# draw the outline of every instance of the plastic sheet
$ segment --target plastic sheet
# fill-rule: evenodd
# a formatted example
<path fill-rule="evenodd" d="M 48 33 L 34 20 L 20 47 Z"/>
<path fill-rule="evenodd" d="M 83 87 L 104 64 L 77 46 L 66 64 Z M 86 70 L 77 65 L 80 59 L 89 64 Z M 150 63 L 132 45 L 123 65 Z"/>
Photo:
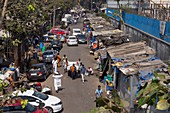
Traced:
<path fill-rule="evenodd" d="M 155 75 L 151 72 L 153 71 L 139 71 L 140 75 L 140 80 L 146 80 L 153 79 L 151 78 Z"/>

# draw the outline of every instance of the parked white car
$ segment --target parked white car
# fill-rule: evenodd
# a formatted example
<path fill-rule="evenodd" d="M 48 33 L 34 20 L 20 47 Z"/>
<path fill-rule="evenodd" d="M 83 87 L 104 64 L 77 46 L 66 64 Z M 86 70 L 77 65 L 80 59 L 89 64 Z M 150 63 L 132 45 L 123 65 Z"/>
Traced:
<path fill-rule="evenodd" d="M 81 30 L 79 29 L 73 29 L 72 34 L 73 32 L 73 36 L 78 36 L 76 35 L 81 34 Z"/>
<path fill-rule="evenodd" d="M 67 44 L 68 46 L 73 45 L 77 45 L 78 47 L 78 41 L 76 37 L 77 36 L 69 36 L 67 40 Z"/>
<path fill-rule="evenodd" d="M 57 97 L 50 95 L 45 94 L 34 90 L 27 90 L 27 91 L 22 93 L 21 91 L 14 91 L 12 95 L 15 96 L 16 96 L 17 93 L 17 96 L 23 99 L 27 99 L 29 103 L 35 106 L 38 106 L 39 104 L 39 102 L 41 102 L 45 104 L 45 106 L 44 106 L 48 111 L 48 113 L 59 112 L 63 109 L 63 106 L 61 100 Z"/>

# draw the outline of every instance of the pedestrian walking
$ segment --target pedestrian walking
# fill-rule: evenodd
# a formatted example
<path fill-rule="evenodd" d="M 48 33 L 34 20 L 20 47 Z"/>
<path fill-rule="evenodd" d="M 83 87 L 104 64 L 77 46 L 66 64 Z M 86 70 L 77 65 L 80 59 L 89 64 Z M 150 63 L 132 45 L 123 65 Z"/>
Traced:
<path fill-rule="evenodd" d="M 77 64 L 80 68 L 80 65 L 82 62 L 80 58 L 79 58 L 77 62 Z"/>
<path fill-rule="evenodd" d="M 41 51 L 44 45 L 44 43 L 42 42 L 40 42 L 40 47 Z"/>
<path fill-rule="evenodd" d="M 82 63 L 81 61 L 80 64 L 80 65 L 78 69 L 78 73 L 77 77 L 80 77 L 81 75 L 81 69 L 83 64 Z"/>
<path fill-rule="evenodd" d="M 76 69 L 75 64 L 73 64 L 70 69 L 71 70 L 71 74 L 72 80 L 74 80 L 76 75 Z"/>
<path fill-rule="evenodd" d="M 61 57 L 59 53 L 58 52 L 57 57 L 58 65 L 57 63 L 58 67 L 61 67 L 61 63 L 60 65 L 61 61 Z"/>
<path fill-rule="evenodd" d="M 82 82 L 86 81 L 85 80 L 85 75 L 86 69 L 84 65 L 83 64 L 81 70 L 81 74 Z"/>
<path fill-rule="evenodd" d="M 54 73 L 55 67 L 55 63 L 54 65 L 55 61 L 55 58 L 53 58 L 52 63 L 53 68 L 51 69 L 53 69 L 53 73 Z"/>
<path fill-rule="evenodd" d="M 17 74 L 17 78 L 21 78 L 20 77 L 20 67 L 18 65 L 16 69 Z M 18 80 L 19 79 L 17 79 L 17 80 Z"/>
<path fill-rule="evenodd" d="M 41 50 L 43 53 L 46 51 L 46 46 L 44 45 Z"/>
<path fill-rule="evenodd" d="M 66 57 L 64 68 L 64 73 L 67 72 L 68 62 L 67 58 Z"/>
<path fill-rule="evenodd" d="M 102 97 L 103 91 L 104 90 L 102 90 L 100 85 L 98 85 L 98 87 L 95 92 L 96 98 L 96 100 Z M 96 107 L 99 107 L 99 105 L 97 101 L 96 102 Z"/>
<path fill-rule="evenodd" d="M 62 65 L 64 68 L 66 61 L 67 57 L 64 53 L 62 60 Z"/>
<path fill-rule="evenodd" d="M 57 74 L 58 72 L 57 73 L 58 70 L 58 61 L 56 57 L 54 63 L 53 61 L 54 73 Z"/>

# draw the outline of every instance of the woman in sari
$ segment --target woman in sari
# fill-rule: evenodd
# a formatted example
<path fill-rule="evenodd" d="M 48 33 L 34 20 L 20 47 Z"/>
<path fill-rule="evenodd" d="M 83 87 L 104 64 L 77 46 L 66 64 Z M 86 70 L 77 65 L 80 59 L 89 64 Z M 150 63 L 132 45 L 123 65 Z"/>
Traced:
<path fill-rule="evenodd" d="M 61 67 L 60 63 L 61 61 L 61 57 L 59 53 L 57 55 L 58 67 Z"/>

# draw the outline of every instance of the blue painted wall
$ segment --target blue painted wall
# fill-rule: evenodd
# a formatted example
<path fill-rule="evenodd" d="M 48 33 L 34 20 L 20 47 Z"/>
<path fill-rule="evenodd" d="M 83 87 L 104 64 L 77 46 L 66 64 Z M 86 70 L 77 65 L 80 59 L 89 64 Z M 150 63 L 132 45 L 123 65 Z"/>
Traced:
<path fill-rule="evenodd" d="M 125 23 L 130 25 L 141 30 L 154 36 L 162 39 L 170 43 L 170 22 L 166 22 L 165 35 L 166 36 L 161 37 L 160 34 L 160 21 L 158 20 L 146 17 L 137 15 L 124 12 L 122 13 L 122 17 Z M 109 7 L 106 11 L 106 13 L 109 17 L 113 17 L 113 14 L 109 12 L 113 12 L 114 14 L 114 10 L 113 9 L 109 9 Z M 119 20 L 118 18 L 117 20 Z"/>
<path fill-rule="evenodd" d="M 166 22 L 166 24 L 165 35 L 168 36 L 163 38 L 163 39 L 168 42 L 170 42 L 170 22 Z"/>
<path fill-rule="evenodd" d="M 157 37 L 160 37 L 160 24 L 159 20 L 148 18 L 143 16 L 139 16 L 134 14 L 131 14 L 124 12 L 123 11 L 122 16 L 123 18 L 125 23 L 126 23 L 132 26 L 148 33 L 153 35 Z"/>

